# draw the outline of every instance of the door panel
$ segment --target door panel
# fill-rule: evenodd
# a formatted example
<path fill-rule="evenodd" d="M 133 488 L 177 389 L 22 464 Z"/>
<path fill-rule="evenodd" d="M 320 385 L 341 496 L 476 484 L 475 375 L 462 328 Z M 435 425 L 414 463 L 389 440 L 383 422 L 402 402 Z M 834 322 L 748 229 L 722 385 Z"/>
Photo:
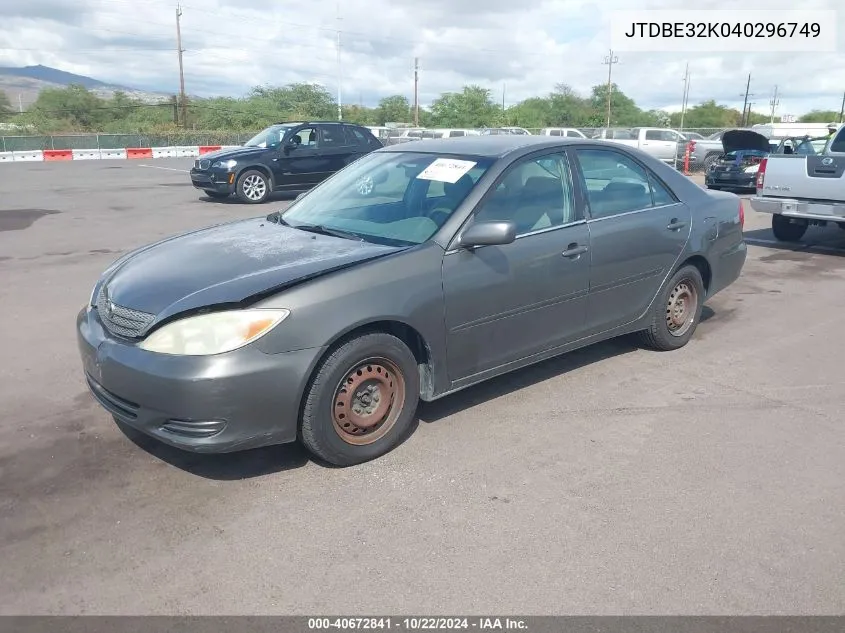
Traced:
<path fill-rule="evenodd" d="M 278 157 L 274 171 L 277 176 L 277 189 L 284 190 L 291 190 L 308 189 L 321 181 L 330 168 L 331 160 L 323 155 L 318 144 L 317 132 L 315 128 L 303 128 L 294 133 L 299 139 L 299 145 L 294 149 L 287 149 L 283 146 Z"/>
<path fill-rule="evenodd" d="M 589 229 L 585 223 L 518 238 L 513 244 L 451 252 L 444 257 L 443 271 L 450 380 L 458 380 L 540 352 L 577 338 L 584 330 L 587 291 L 589 287 L 590 265 L 589 253 L 569 258 L 562 255 L 570 244 L 589 244 Z"/>
<path fill-rule="evenodd" d="M 688 207 L 680 202 L 644 167 L 627 155 L 613 150 L 577 149 L 576 153 L 582 179 L 590 204 L 591 280 L 587 311 L 587 327 L 590 334 L 606 331 L 631 322 L 642 315 L 685 248 L 691 229 L 691 215 Z"/>
<path fill-rule="evenodd" d="M 530 356 L 579 338 L 585 329 L 586 301 L 590 279 L 590 230 L 575 206 L 569 167 L 564 154 L 552 154 L 519 163 L 504 173 L 475 211 L 470 223 L 500 220 L 512 221 L 517 225 L 518 238 L 510 244 L 448 251 L 443 261 L 443 282 L 446 312 L 449 376 L 453 382 Z"/>

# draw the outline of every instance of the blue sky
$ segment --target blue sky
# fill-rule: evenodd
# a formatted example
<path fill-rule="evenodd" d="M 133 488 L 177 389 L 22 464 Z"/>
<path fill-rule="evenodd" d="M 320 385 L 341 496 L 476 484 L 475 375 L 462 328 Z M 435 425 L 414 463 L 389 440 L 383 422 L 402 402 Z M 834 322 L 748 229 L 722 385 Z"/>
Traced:
<path fill-rule="evenodd" d="M 343 102 L 374 104 L 382 96 L 399 93 L 412 97 L 414 57 L 420 57 L 420 95 L 424 105 L 440 94 L 473 82 L 488 87 L 499 101 L 504 88 L 507 103 L 550 92 L 557 83 L 565 83 L 586 94 L 592 86 L 606 81 L 607 66 L 601 63 L 609 45 L 608 12 L 623 9 L 683 9 L 687 3 L 669 0 L 582 2 L 575 0 L 344 0 L 338 21 L 338 3 L 321 0 L 255 0 L 247 5 L 237 0 L 184 0 L 182 21 L 187 91 L 203 96 L 244 94 L 252 85 L 309 81 L 322 83 L 334 94 L 341 74 Z M 175 1 L 145 0 L 140 13 L 137 0 L 27 0 L 2 9 L 4 28 L 0 34 L 0 65 L 42 64 L 137 88 L 173 92 L 179 89 L 175 47 Z M 776 83 L 780 94 L 778 114 L 803 112 L 812 109 L 839 109 L 845 84 L 845 52 L 841 38 L 837 53 L 740 53 L 715 49 L 706 53 L 618 53 L 619 63 L 613 66 L 613 80 L 643 108 L 680 108 L 685 62 L 690 62 L 692 104 L 709 98 L 741 108 L 747 75 L 751 72 L 754 109 L 765 112 Z M 747 0 L 741 8 L 758 10 L 762 20 L 778 9 L 795 8 L 788 2 Z M 733 1 L 699 0 L 693 8 L 710 10 L 715 19 L 738 6 Z M 802 8 L 834 9 L 833 0 L 806 0 Z M 341 31 L 341 64 L 339 70 L 335 44 L 338 27 Z M 842 12 L 836 23 L 845 34 Z"/>

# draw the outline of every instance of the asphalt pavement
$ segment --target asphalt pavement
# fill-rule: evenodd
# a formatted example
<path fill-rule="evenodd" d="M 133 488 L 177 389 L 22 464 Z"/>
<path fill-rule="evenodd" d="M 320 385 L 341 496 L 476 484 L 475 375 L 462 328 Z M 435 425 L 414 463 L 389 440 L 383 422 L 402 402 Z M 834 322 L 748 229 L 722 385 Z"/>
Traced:
<path fill-rule="evenodd" d="M 420 408 L 420 425 L 408 442 L 382 459 L 346 470 L 316 465 L 295 445 L 221 456 L 190 455 L 120 431 L 86 391 L 76 348 L 74 322 L 100 272 L 124 251 L 167 235 L 241 217 L 264 215 L 288 203 L 281 198 L 259 207 L 203 199 L 188 183 L 189 159 L 0 164 L 0 334 L 3 340 L 0 373 L 0 614 L 630 614 L 841 614 L 845 609 L 845 458 L 842 315 L 845 308 L 845 230 L 811 228 L 801 248 L 774 243 L 766 218 L 746 208 L 750 256 L 740 280 L 709 303 L 694 340 L 678 352 L 656 354 L 619 339 L 531 367 Z"/>

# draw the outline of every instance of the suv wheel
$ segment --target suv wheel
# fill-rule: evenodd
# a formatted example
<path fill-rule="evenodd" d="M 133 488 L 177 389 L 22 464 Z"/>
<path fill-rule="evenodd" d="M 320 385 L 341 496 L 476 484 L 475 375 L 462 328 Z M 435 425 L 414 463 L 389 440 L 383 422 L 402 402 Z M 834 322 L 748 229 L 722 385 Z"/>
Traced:
<path fill-rule="evenodd" d="M 254 204 L 262 203 L 266 201 L 270 193 L 270 182 L 266 175 L 260 171 L 256 170 L 245 170 L 238 179 L 236 191 L 238 198 L 247 203 Z"/>
<path fill-rule="evenodd" d="M 808 227 L 807 220 L 795 219 L 781 215 L 772 215 L 772 230 L 774 235 L 777 240 L 787 242 L 797 242 L 803 237 Z"/>

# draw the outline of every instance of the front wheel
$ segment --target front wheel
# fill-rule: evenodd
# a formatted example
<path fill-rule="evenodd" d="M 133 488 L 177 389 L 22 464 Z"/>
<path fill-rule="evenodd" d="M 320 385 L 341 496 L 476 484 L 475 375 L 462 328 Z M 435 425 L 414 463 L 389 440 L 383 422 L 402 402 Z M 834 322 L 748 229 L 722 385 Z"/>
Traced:
<path fill-rule="evenodd" d="M 787 242 L 797 242 L 805 235 L 809 223 L 805 220 L 796 219 L 781 215 L 772 215 L 772 230 L 774 235 L 777 240 Z"/>
<path fill-rule="evenodd" d="M 370 333 L 349 340 L 338 347 L 321 363 L 307 391 L 300 422 L 300 440 L 312 454 L 335 466 L 348 466 L 371 460 L 386 454 L 402 442 L 413 423 L 419 399 L 419 372 L 416 359 L 406 344 L 394 336 L 384 333 Z"/>
<path fill-rule="evenodd" d="M 265 202 L 269 196 L 270 192 L 270 182 L 267 176 L 263 172 L 256 170 L 247 170 L 238 178 L 236 191 L 239 199 L 250 204 L 259 204 Z"/>
<path fill-rule="evenodd" d="M 681 348 L 689 342 L 700 320 L 705 294 L 701 273 L 695 266 L 687 265 L 678 270 L 667 283 L 656 298 L 652 307 L 649 327 L 640 333 L 640 337 L 647 346 L 659 351 L 669 351 Z"/>

